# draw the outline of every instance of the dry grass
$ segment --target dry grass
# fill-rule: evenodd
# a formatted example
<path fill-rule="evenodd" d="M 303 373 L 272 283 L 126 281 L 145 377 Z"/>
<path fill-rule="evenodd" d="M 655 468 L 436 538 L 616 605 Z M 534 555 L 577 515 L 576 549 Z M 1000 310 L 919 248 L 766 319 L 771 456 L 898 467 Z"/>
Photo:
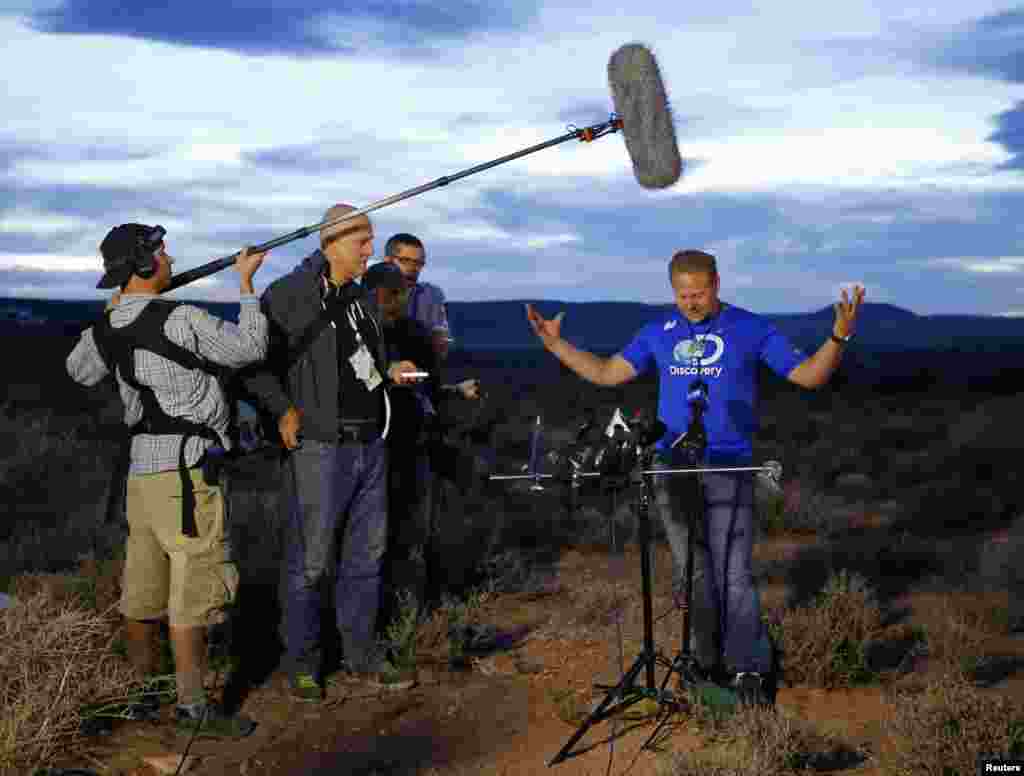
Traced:
<path fill-rule="evenodd" d="M 626 611 L 636 598 L 636 594 L 632 594 L 621 584 L 600 582 L 573 594 L 573 605 L 574 619 L 571 625 L 588 629 L 594 626 L 603 627 L 614 625 L 617 621 L 626 617 Z"/>
<path fill-rule="evenodd" d="M 0 612 L 0 708 L 5 709 L 0 721 L 0 774 L 26 773 L 83 749 L 85 742 L 81 724 L 90 715 L 86 708 L 105 702 L 123 701 L 142 691 L 139 679 L 128 663 L 111 650 L 117 629 L 117 616 L 109 609 L 97 612 L 63 575 L 36 575 L 19 578 L 15 586 L 16 605 Z"/>
<path fill-rule="evenodd" d="M 107 609 L 117 596 L 118 570 L 115 564 L 88 562 L 65 584 L 56 584 L 56 577 L 32 576 L 16 582 L 21 605 L 0 615 L 0 772 L 27 772 L 85 744 L 80 732 L 83 709 L 105 699 L 123 698 L 138 688 L 129 668 L 114 653 L 117 618 Z M 92 547 L 91 520 L 102 508 L 112 446 L 95 432 L 120 419 L 120 403 L 112 394 L 100 417 L 72 419 L 37 410 L 0 413 L 0 507 L 7 506 L 8 530 L 0 529 L 0 590 L 7 574 L 72 567 Z M 944 665 L 941 684 L 900 699 L 897 715 L 908 744 L 918 747 L 892 766 L 894 774 L 931 773 L 913 767 L 913 760 L 934 762 L 967 748 L 984 699 L 990 706 L 986 724 L 1001 749 L 1020 739 L 994 696 L 983 696 L 966 682 L 972 660 L 983 653 L 982 635 L 999 624 L 981 607 L 953 609 L 927 628 L 928 656 Z M 824 486 L 837 470 L 865 470 L 883 410 L 865 420 L 862 402 L 843 408 L 836 397 L 783 395 L 774 400 L 781 438 L 803 421 L 809 402 L 836 403 L 809 432 L 808 439 L 778 443 L 789 479 L 800 479 L 800 487 L 768 502 L 762 525 L 768 531 L 813 532 L 823 537 L 833 533 L 837 497 Z M 872 678 L 865 648 L 883 632 L 875 595 L 859 576 L 844 572 L 832 578 L 812 605 L 784 610 L 771 628 L 784 654 L 787 681 L 836 688 Z M 565 521 L 551 491 L 546 498 L 506 498 L 466 515 L 489 528 L 459 544 L 480 545 L 493 592 L 546 592 L 554 580 L 545 565 L 524 554 L 522 546 L 561 547 L 562 543 L 607 543 L 606 499 L 593 499 L 598 506 Z M 751 711 L 709 730 L 712 746 L 672 762 L 665 774 L 781 774 L 836 761 L 844 747 L 783 716 Z M 279 557 L 277 491 L 272 487 L 240 488 L 233 494 L 233 537 L 245 582 L 276 580 Z M 463 626 L 479 620 L 480 592 L 464 601 L 451 598 L 431 618 L 414 623 L 411 612 L 389 636 L 409 660 L 423 659 L 430 651 L 458 661 L 466 651 Z M 565 634 L 610 627 L 637 593 L 594 584 L 576 595 Z M 852 549 L 799 559 L 806 569 L 859 568 L 884 589 L 887 568 L 867 562 L 881 553 L 866 544 L 862 559 Z M 535 393 L 546 403 L 530 409 L 518 395 L 523 422 L 509 433 L 525 441 L 529 423 L 538 411 L 548 418 L 566 414 L 564 395 L 547 387 Z M 930 415 L 918 410 L 892 431 L 902 446 L 915 423 L 929 431 L 960 408 L 954 403 Z M 602 419 L 617 405 L 638 406 L 623 394 L 597 391 L 583 395 L 573 383 L 578 406 L 599 406 Z M 942 450 L 911 451 L 914 477 L 928 483 L 943 479 L 933 464 Z M 905 483 L 888 452 L 872 474 L 904 500 Z M 502 447 L 502 472 L 522 463 L 522 450 Z M 120 543 L 119 526 L 110 526 L 103 551 Z M 558 699 L 572 718 L 582 697 Z M 936 554 L 934 543 L 922 539 L 922 557 Z M 813 592 L 826 580 L 823 574 L 806 587 Z M 961 708 L 974 715 L 960 719 Z"/>
<path fill-rule="evenodd" d="M 776 644 L 780 647 L 787 681 L 793 684 L 805 684 L 830 688 L 848 686 L 868 680 L 872 675 L 866 659 L 867 644 L 882 631 L 882 615 L 873 591 L 864 578 L 844 570 L 832 576 L 813 604 L 785 610 L 780 617 L 769 625 Z"/>
<path fill-rule="evenodd" d="M 967 674 L 971 665 L 971 660 L 980 655 L 986 637 L 976 626 L 977 614 L 949 604 L 946 615 L 936 623 L 924 627 L 928 658 L 938 663 L 948 672 Z"/>
<path fill-rule="evenodd" d="M 980 756 L 1021 757 L 1024 753 L 1024 707 L 1019 700 L 980 690 L 959 673 L 951 672 L 932 680 L 921 693 L 904 693 L 897 697 L 891 727 L 895 749 L 885 757 L 885 772 L 894 776 L 968 776 L 976 772 L 976 762 Z"/>
<path fill-rule="evenodd" d="M 742 708 L 727 718 L 703 717 L 699 723 L 708 744 L 695 751 L 672 753 L 661 767 L 662 776 L 781 776 L 811 770 L 829 770 L 848 767 L 863 760 L 864 756 L 835 738 L 822 735 L 807 723 L 772 710 Z"/>

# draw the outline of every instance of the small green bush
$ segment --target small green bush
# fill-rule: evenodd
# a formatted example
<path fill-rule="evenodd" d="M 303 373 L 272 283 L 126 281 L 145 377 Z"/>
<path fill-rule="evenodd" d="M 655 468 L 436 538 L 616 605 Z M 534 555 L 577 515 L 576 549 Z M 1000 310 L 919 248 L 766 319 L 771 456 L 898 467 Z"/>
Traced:
<path fill-rule="evenodd" d="M 796 684 L 806 684 L 831 688 L 846 687 L 871 681 L 875 676 L 867 661 L 866 646 L 882 629 L 882 618 L 874 590 L 863 576 L 843 570 L 831 577 L 811 605 L 784 610 L 780 619 L 769 623 L 769 632 L 782 652 L 788 682 Z"/>

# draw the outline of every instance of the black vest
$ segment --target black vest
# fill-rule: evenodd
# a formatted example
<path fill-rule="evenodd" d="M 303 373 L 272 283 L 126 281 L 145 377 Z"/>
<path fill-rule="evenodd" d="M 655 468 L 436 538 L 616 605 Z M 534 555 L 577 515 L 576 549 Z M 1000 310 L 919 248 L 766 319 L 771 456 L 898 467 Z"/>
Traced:
<path fill-rule="evenodd" d="M 178 470 L 182 486 L 182 534 L 192 537 L 199 536 L 194 516 L 195 502 L 191 480 L 185 462 L 186 441 L 194 437 L 206 438 L 219 445 L 220 439 L 216 431 L 205 425 L 169 415 L 163 411 L 152 389 L 136 379 L 134 354 L 137 349 L 142 349 L 163 357 L 187 369 L 199 369 L 215 377 L 221 377 L 221 369 L 168 339 L 164 331 L 164 326 L 170 314 L 177 308 L 179 303 L 153 298 L 143 309 L 133 322 L 117 329 L 111 325 L 109 311 L 93 328 L 93 337 L 101 356 L 109 370 L 138 392 L 143 406 L 142 420 L 125 430 L 121 451 L 114 473 L 122 483 L 126 480 L 130 465 L 130 450 L 132 438 L 140 434 L 167 435 L 183 435 L 179 449 Z"/>

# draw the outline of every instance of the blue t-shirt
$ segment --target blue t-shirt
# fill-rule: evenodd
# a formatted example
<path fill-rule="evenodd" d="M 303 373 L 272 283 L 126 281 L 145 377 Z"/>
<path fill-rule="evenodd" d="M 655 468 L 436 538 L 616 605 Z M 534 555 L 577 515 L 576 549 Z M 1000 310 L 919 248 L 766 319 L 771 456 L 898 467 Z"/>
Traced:
<path fill-rule="evenodd" d="M 783 378 L 807 358 L 770 321 L 747 310 L 724 304 L 718 314 L 694 325 L 677 310 L 643 327 L 621 354 L 640 375 L 652 367 L 657 369 L 659 384 L 658 416 L 669 429 L 656 446 L 663 452 L 690 426 L 691 411 L 686 395 L 695 381 L 702 380 L 708 387 L 704 422 L 708 440 L 707 463 L 725 465 L 748 463 L 752 456 L 752 439 L 758 427 L 756 407 L 758 363 L 762 362 Z"/>

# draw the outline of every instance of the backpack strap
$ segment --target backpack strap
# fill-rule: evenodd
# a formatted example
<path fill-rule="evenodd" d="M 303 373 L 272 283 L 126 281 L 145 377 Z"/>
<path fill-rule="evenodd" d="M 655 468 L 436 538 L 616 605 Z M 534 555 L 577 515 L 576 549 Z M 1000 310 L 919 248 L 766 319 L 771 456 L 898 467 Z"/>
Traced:
<path fill-rule="evenodd" d="M 133 322 L 116 330 L 109 321 L 109 312 L 93 330 L 98 349 L 108 368 L 139 393 L 143 408 L 142 420 L 125 431 L 119 456 L 114 468 L 114 477 L 126 484 L 130 463 L 130 449 L 133 438 L 140 434 L 163 435 L 182 435 L 178 453 L 178 471 L 182 489 L 182 533 L 193 538 L 199 535 L 194 515 L 195 503 L 194 493 L 185 458 L 185 449 L 189 439 L 197 436 L 219 444 L 220 438 L 213 429 L 205 425 L 167 414 L 160 405 L 152 388 L 138 381 L 135 371 L 135 350 L 141 349 L 157 354 L 187 369 L 198 369 L 219 378 L 220 374 L 217 368 L 194 353 L 172 342 L 164 332 L 164 324 L 179 303 L 156 299 L 150 301 Z M 112 485 L 108 506 L 107 519 L 111 517 L 114 489 Z"/>

